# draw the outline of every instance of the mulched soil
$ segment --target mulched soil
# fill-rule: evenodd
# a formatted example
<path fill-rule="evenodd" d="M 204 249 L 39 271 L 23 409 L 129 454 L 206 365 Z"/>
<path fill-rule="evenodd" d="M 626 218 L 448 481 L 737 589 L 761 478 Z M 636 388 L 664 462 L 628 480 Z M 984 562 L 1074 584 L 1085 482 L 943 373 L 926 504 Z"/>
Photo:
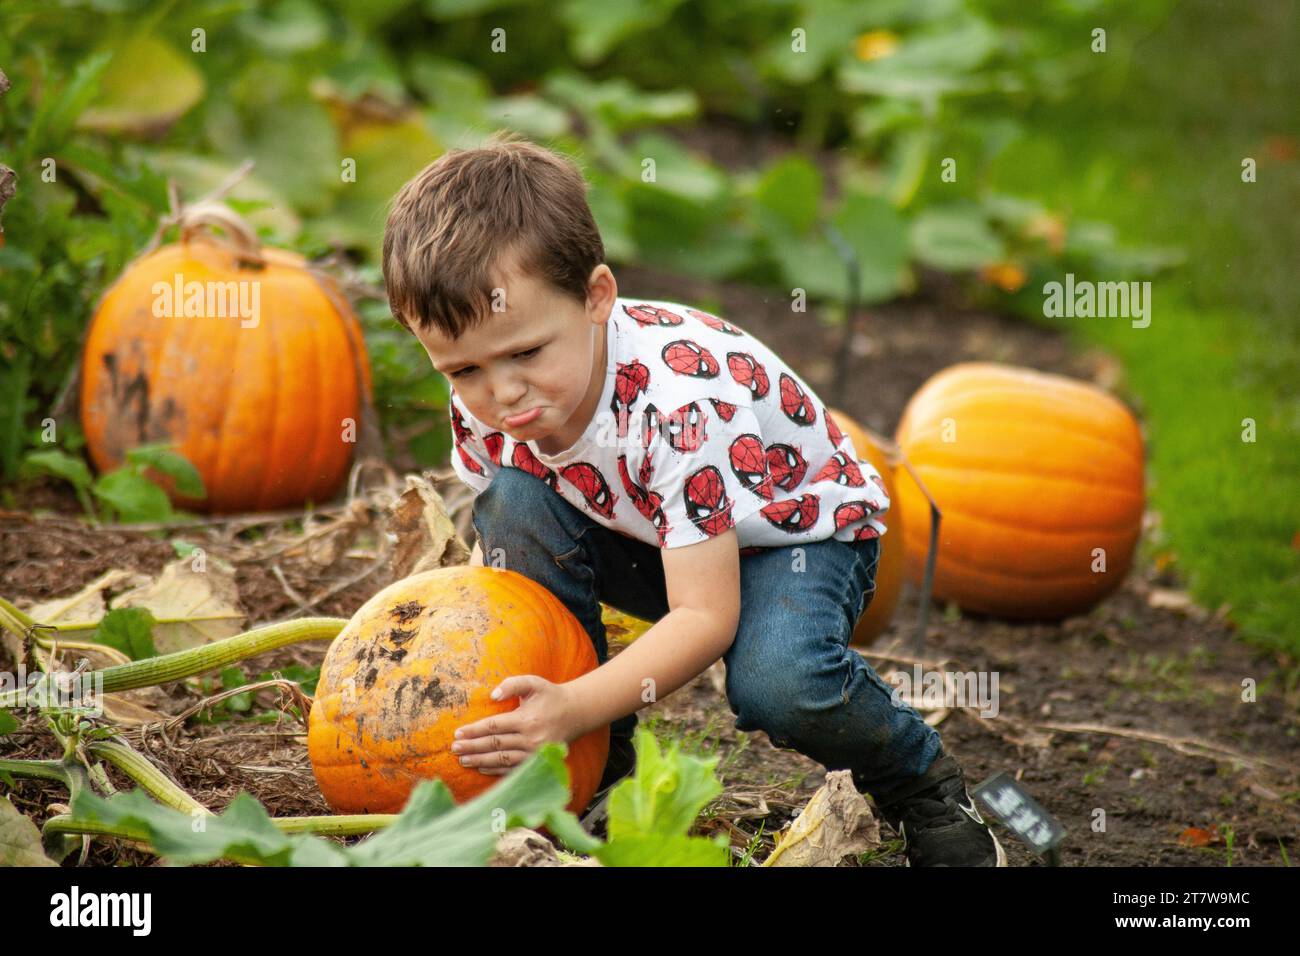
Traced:
<path fill-rule="evenodd" d="M 1237 641 L 1224 614 L 1155 599 L 1177 590 L 1176 565 L 1165 555 L 1160 571 L 1144 556 L 1121 588 L 1091 613 L 1061 622 L 1011 623 L 933 608 L 922 656 L 950 671 L 993 670 L 1000 674 L 1000 713 L 994 719 L 954 710 L 938 726 L 946 747 L 961 762 L 970 786 L 1001 770 L 1012 774 L 1069 830 L 1061 862 L 1076 865 L 1282 865 L 1282 847 L 1294 859 L 1300 830 L 1297 693 L 1285 685 L 1286 663 Z M 864 424 L 889 435 L 909 396 L 937 370 L 960 360 L 997 359 L 1122 387 L 1117 366 L 1104 354 L 1074 352 L 1057 333 L 965 306 L 941 283 L 933 293 L 864 312 L 847 341 L 850 357 L 843 396 L 830 401 Z M 761 860 L 779 831 L 823 782 L 824 768 L 792 751 L 773 748 L 765 735 L 738 733 L 714 669 L 641 713 L 642 722 L 685 739 L 689 748 L 718 756 L 725 791 L 700 824 L 703 832 L 727 832 L 737 847 L 752 842 Z M 126 734 L 206 805 L 219 811 L 240 789 L 252 792 L 277 816 L 329 812 L 314 783 L 300 725 L 282 713 L 275 723 L 190 721 L 179 731 Z M 38 481 L 15 488 L 15 510 L 0 513 L 0 594 L 21 602 L 72 594 L 111 567 L 156 574 L 176 553 L 161 535 L 112 529 L 90 530 L 77 522 L 77 501 L 56 483 Z M 787 300 L 765 290 L 620 268 L 620 294 L 685 302 L 720 301 L 720 313 L 774 347 L 828 400 L 843 331 L 806 314 L 793 321 Z M 250 626 L 297 615 L 297 602 L 263 562 L 235 561 L 236 579 Z M 286 554 L 279 563 L 286 582 L 299 597 L 362 572 L 368 559 L 358 553 L 325 570 Z M 906 595 L 892 626 L 866 654 L 883 673 L 893 657 L 910 655 L 917 614 L 915 595 Z M 310 613 L 346 617 L 392 577 L 382 568 L 322 600 Z M 58 785 L 22 779 L 9 797 L 39 825 L 67 795 Z M 245 552 L 254 532 L 211 527 L 175 530 L 171 536 L 202 543 L 216 558 Z M 20 731 L 0 739 L 0 756 L 57 757 L 53 740 L 31 719 Z M 243 663 L 250 678 L 274 667 L 319 664 L 325 645 L 308 643 Z M 151 855 L 120 843 L 96 839 L 85 862 L 102 865 L 150 865 Z M 170 686 L 152 704 L 162 714 L 177 714 L 202 697 L 191 682 Z M 1012 865 L 1041 865 L 1024 844 L 999 828 Z M 885 826 L 886 843 L 864 865 L 902 865 L 898 844 Z M 441 485 L 463 532 L 466 512 L 452 480 Z M 1242 679 L 1257 682 L 1257 701 L 1242 702 Z M 1193 848 L 1179 840 L 1193 827 L 1209 844 Z M 275 715 L 276 692 L 260 693 L 260 710 Z M 1077 730 L 1077 725 L 1102 725 L 1114 733 Z M 363 534 L 353 544 L 362 551 L 375 543 Z M 1104 810 L 1105 831 L 1093 828 Z"/>

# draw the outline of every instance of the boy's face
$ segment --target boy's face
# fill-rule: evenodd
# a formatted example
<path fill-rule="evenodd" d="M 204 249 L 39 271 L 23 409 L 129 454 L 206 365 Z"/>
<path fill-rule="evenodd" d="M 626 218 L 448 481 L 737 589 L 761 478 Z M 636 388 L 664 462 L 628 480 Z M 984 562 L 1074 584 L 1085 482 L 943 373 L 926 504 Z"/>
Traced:
<path fill-rule="evenodd" d="M 434 327 L 416 333 L 436 369 L 448 377 L 464 405 L 477 419 L 522 441 L 535 440 L 543 453 L 552 454 L 572 446 L 591 420 L 604 386 L 606 361 L 605 326 L 618 292 L 612 272 L 602 263 L 592 272 L 585 306 L 555 289 L 545 280 L 518 272 L 511 264 L 497 284 L 504 292 L 504 311 L 492 313 L 483 324 L 453 340 Z"/>

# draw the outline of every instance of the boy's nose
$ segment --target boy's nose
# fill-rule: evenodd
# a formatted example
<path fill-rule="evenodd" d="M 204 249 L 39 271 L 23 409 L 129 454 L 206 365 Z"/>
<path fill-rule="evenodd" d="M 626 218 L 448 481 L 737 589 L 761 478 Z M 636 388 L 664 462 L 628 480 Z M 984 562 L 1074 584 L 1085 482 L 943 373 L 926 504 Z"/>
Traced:
<path fill-rule="evenodd" d="M 517 408 L 527 390 L 526 385 L 517 379 L 509 378 L 500 378 L 493 382 L 493 397 L 501 409 L 511 409 L 520 410 Z"/>

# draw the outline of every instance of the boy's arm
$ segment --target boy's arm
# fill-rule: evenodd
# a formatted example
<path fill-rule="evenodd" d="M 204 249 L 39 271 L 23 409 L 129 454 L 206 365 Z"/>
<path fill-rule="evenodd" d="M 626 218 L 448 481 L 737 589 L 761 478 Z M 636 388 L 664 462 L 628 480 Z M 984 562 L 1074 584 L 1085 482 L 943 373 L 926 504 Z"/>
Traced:
<path fill-rule="evenodd" d="M 723 655 L 734 641 L 740 614 L 740 580 L 737 535 L 733 530 L 691 546 L 661 550 L 670 612 L 606 664 L 568 683 L 578 704 L 576 738 L 667 695 L 690 681 Z"/>

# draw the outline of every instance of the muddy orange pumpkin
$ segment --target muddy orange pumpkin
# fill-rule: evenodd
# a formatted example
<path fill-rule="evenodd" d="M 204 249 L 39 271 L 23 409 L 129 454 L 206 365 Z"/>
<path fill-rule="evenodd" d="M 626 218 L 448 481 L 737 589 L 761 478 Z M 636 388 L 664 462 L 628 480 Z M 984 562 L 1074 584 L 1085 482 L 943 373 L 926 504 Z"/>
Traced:
<path fill-rule="evenodd" d="M 1144 447 L 1139 425 L 1124 403 L 1097 387 L 1057 375 L 997 363 L 973 362 L 954 365 L 933 376 L 911 398 L 897 429 L 897 442 L 942 510 L 933 594 L 972 611 L 1016 618 L 1057 618 L 1084 612 L 1119 585 L 1128 571 L 1140 532 L 1144 506 Z M 921 580 L 929 534 L 928 503 L 913 481 L 900 481 L 898 503 L 904 522 L 908 577 L 917 583 Z"/>
<path fill-rule="evenodd" d="M 423 572 L 389 585 L 362 606 L 327 650 L 309 719 L 308 751 L 318 785 L 330 806 L 340 813 L 398 813 L 420 779 L 441 779 L 458 803 L 473 798 L 503 779 L 463 765 L 450 749 L 456 728 L 518 707 L 518 699 L 495 702 L 488 695 L 506 677 L 531 673 L 558 684 L 574 679 L 598 666 L 592 642 L 578 621 L 549 590 L 517 572 L 487 567 L 458 566 Z M 591 801 L 604 771 L 609 745 L 608 726 L 569 742 L 567 759 L 572 797 L 568 809 L 577 814 Z"/>
<path fill-rule="evenodd" d="M 100 301 L 87 334 L 81 369 L 80 413 L 90 458 L 101 473 L 121 465 L 129 448 L 168 441 L 198 469 L 208 498 L 195 501 L 176 493 L 168 478 L 157 478 L 178 505 L 195 510 L 225 512 L 273 509 L 329 500 L 345 480 L 353 452 L 369 426 L 370 370 L 358 320 L 332 280 L 295 253 L 260 246 L 253 230 L 228 207 L 207 201 L 182 210 L 179 241 L 147 253 L 131 263 Z M 228 235 L 224 240 L 204 230 L 215 224 Z"/>
<path fill-rule="evenodd" d="M 884 630 L 891 621 L 898 603 L 904 578 L 904 539 L 901 509 L 896 504 L 895 471 L 888 461 L 885 448 L 855 421 L 842 411 L 831 408 L 830 413 L 836 423 L 851 440 L 858 457 L 868 459 L 880 474 L 892 505 L 882 518 L 887 530 L 880 538 L 880 556 L 876 571 L 874 594 L 870 603 L 855 627 L 852 639 L 853 644 L 867 644 Z"/>

